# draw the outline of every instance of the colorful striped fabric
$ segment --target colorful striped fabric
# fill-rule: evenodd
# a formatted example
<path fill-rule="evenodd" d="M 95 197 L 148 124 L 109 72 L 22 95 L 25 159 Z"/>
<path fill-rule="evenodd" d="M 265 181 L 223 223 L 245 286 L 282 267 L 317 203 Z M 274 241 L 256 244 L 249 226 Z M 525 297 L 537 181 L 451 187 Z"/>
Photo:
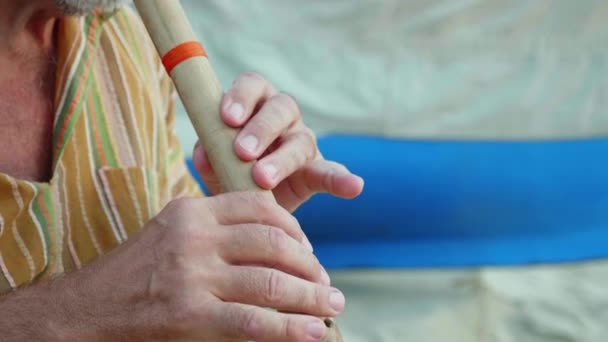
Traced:
<path fill-rule="evenodd" d="M 169 201 L 179 196 L 202 196 L 200 189 L 188 172 L 178 140 L 173 131 L 176 94 L 145 31 L 135 14 L 126 9 L 110 14 L 99 13 L 79 18 L 63 18 L 58 24 L 58 65 L 56 77 L 53 176 L 49 183 L 38 183 L 20 180 L 0 173 L 0 293 L 64 272 L 74 270 L 113 248 L 134 234 Z"/>

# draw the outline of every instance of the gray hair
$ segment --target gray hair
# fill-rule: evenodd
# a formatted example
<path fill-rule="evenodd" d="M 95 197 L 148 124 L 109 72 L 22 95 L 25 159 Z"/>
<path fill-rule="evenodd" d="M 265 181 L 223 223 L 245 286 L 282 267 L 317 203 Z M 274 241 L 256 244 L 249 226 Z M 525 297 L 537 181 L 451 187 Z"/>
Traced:
<path fill-rule="evenodd" d="M 54 0 L 57 7 L 62 15 L 82 15 L 90 13 L 98 9 L 110 12 L 131 2 L 131 0 Z"/>

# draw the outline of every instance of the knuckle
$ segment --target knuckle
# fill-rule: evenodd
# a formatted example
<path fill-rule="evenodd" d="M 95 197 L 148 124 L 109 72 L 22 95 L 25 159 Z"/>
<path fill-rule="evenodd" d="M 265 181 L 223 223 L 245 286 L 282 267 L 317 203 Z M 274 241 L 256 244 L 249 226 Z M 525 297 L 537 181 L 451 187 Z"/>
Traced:
<path fill-rule="evenodd" d="M 252 308 L 248 309 L 243 309 L 240 314 L 240 322 L 242 334 L 243 336 L 248 337 L 257 335 L 259 330 L 260 320 L 257 313 L 255 309 Z"/>
<path fill-rule="evenodd" d="M 150 220 L 150 225 L 157 231 L 167 231 L 170 224 L 166 214 L 162 211 L 157 215 L 155 216 Z"/>
<path fill-rule="evenodd" d="M 305 165 L 308 162 L 314 159 L 316 154 L 316 144 L 313 138 L 309 135 L 302 132 L 298 132 L 300 133 L 296 133 L 290 137 L 290 148 L 285 150 L 284 155 L 285 160 L 289 161 L 290 164 L 294 171 Z"/>
<path fill-rule="evenodd" d="M 255 118 L 256 119 L 251 121 L 250 126 L 253 131 L 264 135 L 269 132 L 273 132 L 280 129 L 279 124 L 280 123 L 276 120 L 276 116 L 272 115 L 260 115 Z"/>
<path fill-rule="evenodd" d="M 267 235 L 268 243 L 277 256 L 281 256 L 287 251 L 289 243 L 289 238 L 287 234 L 283 230 L 276 228 L 268 227 L 266 231 L 267 231 Z"/>
<path fill-rule="evenodd" d="M 258 73 L 253 71 L 247 71 L 241 74 L 241 78 L 252 79 L 252 80 L 261 81 L 266 81 L 265 78 Z"/>
<path fill-rule="evenodd" d="M 264 291 L 263 297 L 267 303 L 272 304 L 277 304 L 281 302 L 285 295 L 286 287 L 285 280 L 279 272 L 275 270 L 270 270 L 266 276 L 266 287 Z"/>
<path fill-rule="evenodd" d="M 298 105 L 295 99 L 290 95 L 282 92 L 278 94 L 274 95 L 272 99 L 275 104 L 280 112 L 286 112 L 291 113 L 299 117 L 300 115 L 300 110 Z"/>
<path fill-rule="evenodd" d="M 305 234 L 296 217 L 288 213 L 287 212 L 288 221 L 290 221 L 286 224 L 288 224 L 285 228 L 285 232 L 292 236 L 296 241 L 300 242 L 304 238 Z"/>
<path fill-rule="evenodd" d="M 271 198 L 268 194 L 260 192 L 252 192 L 249 200 L 251 205 L 262 218 L 269 217 L 273 215 L 277 208 L 277 205 Z"/>
<path fill-rule="evenodd" d="M 210 198 L 205 204 L 205 213 L 206 217 L 216 223 L 220 222 L 226 215 L 226 213 L 231 211 L 235 206 L 235 202 L 242 201 L 242 194 L 238 193 L 223 193 L 216 196 Z"/>
<path fill-rule="evenodd" d="M 192 211 L 192 208 L 194 204 L 195 199 L 183 197 L 170 201 L 163 210 L 162 213 L 169 218 L 173 220 L 185 217 L 189 215 Z"/>
<path fill-rule="evenodd" d="M 314 254 L 307 251 L 305 251 L 306 255 L 305 254 L 306 262 L 306 266 L 308 267 L 308 271 L 313 275 L 316 276 L 321 275 L 323 271 L 323 267 L 317 258 Z"/>
<path fill-rule="evenodd" d="M 317 285 L 313 285 L 312 289 L 311 290 L 310 304 L 312 304 L 312 307 L 317 308 L 323 308 L 328 306 L 328 302 L 327 297 L 328 299 L 329 295 L 321 286 Z"/>
<path fill-rule="evenodd" d="M 313 274 L 317 275 L 321 275 L 322 273 L 326 272 L 324 268 L 321 264 L 317 257 L 314 254 L 310 253 L 311 254 L 312 254 L 312 265 Z"/>
<path fill-rule="evenodd" d="M 200 211 L 200 206 L 195 203 L 198 199 L 184 198 L 172 200 L 154 220 L 162 226 L 169 229 L 165 229 L 164 242 L 167 248 L 176 250 L 189 251 L 193 248 L 200 248 L 202 243 L 209 244 L 214 242 L 215 237 L 212 229 L 200 229 L 200 220 L 197 219 L 196 215 L 197 210 Z M 203 214 L 207 219 L 210 215 Z"/>
<path fill-rule="evenodd" d="M 162 219 L 166 219 L 171 218 L 175 216 L 179 216 L 178 213 L 184 209 L 182 209 L 184 200 L 185 199 L 181 198 L 179 199 L 173 200 L 168 203 L 164 208 L 159 215 Z"/>
<path fill-rule="evenodd" d="M 299 135 L 300 139 L 308 146 L 312 146 L 315 150 L 317 146 L 317 142 L 315 133 L 309 128 L 305 128 Z"/>
<path fill-rule="evenodd" d="M 301 339 L 302 338 L 300 333 L 301 329 L 299 327 L 298 321 L 292 317 L 287 316 L 284 320 L 282 329 L 284 336 L 285 336 L 291 341 L 296 341 Z"/>
<path fill-rule="evenodd" d="M 338 172 L 349 172 L 348 168 L 344 165 L 334 161 L 327 161 L 329 167 Z"/>
<path fill-rule="evenodd" d="M 314 158 L 317 149 L 315 136 L 306 132 L 302 132 L 298 134 L 297 139 L 301 140 L 301 145 L 307 147 L 300 150 L 300 154 L 304 161 L 308 161 Z"/>
<path fill-rule="evenodd" d="M 304 135 L 316 146 L 317 142 L 316 135 L 314 131 L 309 127 L 308 126 L 304 126 L 302 133 Z"/>
<path fill-rule="evenodd" d="M 179 198 L 168 203 L 161 211 L 161 212 L 152 219 L 152 223 L 171 233 L 175 229 L 167 229 L 174 227 L 182 227 L 186 225 L 191 221 L 192 209 L 194 199 L 188 198 Z"/>

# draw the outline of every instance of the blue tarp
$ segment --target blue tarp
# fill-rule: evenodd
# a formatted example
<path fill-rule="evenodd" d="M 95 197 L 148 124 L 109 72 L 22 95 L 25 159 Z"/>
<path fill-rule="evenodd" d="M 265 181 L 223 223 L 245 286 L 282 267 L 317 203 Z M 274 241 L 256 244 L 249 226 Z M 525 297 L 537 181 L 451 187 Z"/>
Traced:
<path fill-rule="evenodd" d="M 608 256 L 608 163 L 603 153 L 608 150 L 608 139 L 518 142 L 401 140 L 355 136 L 331 136 L 320 139 L 319 145 L 326 158 L 342 162 L 366 180 L 364 194 L 351 202 L 320 194 L 301 207 L 296 215 L 316 249 L 316 254 L 327 268 L 363 267 L 438 267 L 484 265 L 507 265 L 572 261 Z"/>

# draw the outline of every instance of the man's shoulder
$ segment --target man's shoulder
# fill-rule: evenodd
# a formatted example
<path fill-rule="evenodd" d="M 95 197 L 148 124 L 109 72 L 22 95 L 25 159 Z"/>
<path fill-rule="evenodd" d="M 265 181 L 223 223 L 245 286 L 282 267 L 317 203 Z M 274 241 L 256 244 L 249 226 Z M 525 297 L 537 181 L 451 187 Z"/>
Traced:
<path fill-rule="evenodd" d="M 127 33 L 131 31 L 137 34 L 143 34 L 147 32 L 139 16 L 135 10 L 129 6 L 125 6 L 112 12 L 102 13 L 104 12 L 97 12 L 89 15 L 92 16 L 96 16 L 99 20 L 103 22 L 107 30 L 108 28 L 121 31 Z M 133 43 L 148 43 L 149 39 L 146 33 L 146 41 L 134 40 Z"/>
<path fill-rule="evenodd" d="M 144 130 L 149 121 L 162 123 L 168 121 L 173 114 L 171 105 L 175 97 L 175 90 L 171 81 L 164 69 L 155 47 L 143 23 L 135 10 L 129 7 L 125 7 L 110 13 L 93 13 L 77 21 L 80 33 L 76 42 L 83 38 L 89 42 L 88 53 L 82 54 L 81 63 L 88 65 L 92 75 L 90 91 L 95 94 L 105 116 L 132 125 L 130 132 L 136 132 Z M 156 115 L 158 120 L 149 120 L 149 115 Z"/>
<path fill-rule="evenodd" d="M 174 90 L 171 82 L 162 65 L 161 60 L 153 43 L 141 19 L 135 10 L 128 5 L 111 13 L 91 13 L 85 22 L 92 26 L 98 26 L 99 35 L 96 46 L 96 53 L 97 57 L 94 62 L 98 66 L 96 70 L 103 70 L 105 77 L 109 77 L 113 83 L 123 83 L 126 88 L 137 89 L 137 91 L 126 90 L 122 95 L 127 97 L 144 90 L 153 101 L 153 105 L 158 105 L 165 112 Z"/>
<path fill-rule="evenodd" d="M 151 75 L 158 76 L 158 72 L 161 65 L 160 59 L 145 27 L 138 14 L 130 6 L 126 6 L 111 13 L 101 13 L 91 14 L 91 16 L 97 16 L 98 20 L 101 24 L 101 40 L 99 48 L 105 52 L 120 53 L 123 59 L 129 59 L 134 65 L 139 66 L 140 72 L 150 72 Z"/>

